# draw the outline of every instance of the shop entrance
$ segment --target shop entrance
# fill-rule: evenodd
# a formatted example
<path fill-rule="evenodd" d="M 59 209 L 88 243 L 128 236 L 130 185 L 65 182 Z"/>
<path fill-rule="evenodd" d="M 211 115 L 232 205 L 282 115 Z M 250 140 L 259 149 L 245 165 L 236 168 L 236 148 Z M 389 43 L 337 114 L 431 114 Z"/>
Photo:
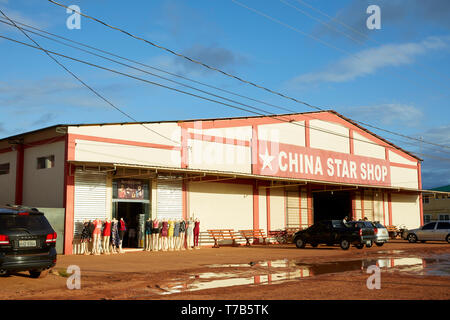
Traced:
<path fill-rule="evenodd" d="M 314 223 L 323 220 L 327 220 L 331 219 L 336 220 L 342 220 L 346 216 L 351 217 L 352 212 L 352 208 L 351 193 L 343 191 L 333 192 L 313 192 Z"/>
<path fill-rule="evenodd" d="M 119 219 L 123 218 L 126 224 L 127 231 L 125 232 L 122 247 L 127 248 L 139 248 L 143 247 L 142 238 L 143 240 L 143 234 L 142 227 L 144 223 L 148 216 L 148 204 L 141 202 L 127 202 L 119 201 L 115 203 L 115 213 L 116 219 L 121 220 Z"/>
<path fill-rule="evenodd" d="M 127 231 L 124 233 L 122 245 L 123 248 L 144 248 L 144 225 L 149 216 L 150 210 L 150 203 L 149 180 L 118 179 L 113 181 L 113 217 L 120 221 L 121 217 L 125 222 Z"/>

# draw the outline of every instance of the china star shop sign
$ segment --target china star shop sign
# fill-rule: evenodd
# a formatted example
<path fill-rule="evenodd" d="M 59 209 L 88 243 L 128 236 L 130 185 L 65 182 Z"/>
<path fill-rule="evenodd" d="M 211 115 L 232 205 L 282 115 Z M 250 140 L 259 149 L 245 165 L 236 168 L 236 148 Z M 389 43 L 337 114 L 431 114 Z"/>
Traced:
<path fill-rule="evenodd" d="M 333 182 L 390 186 L 390 173 L 389 162 L 385 160 L 330 151 L 290 145 L 278 143 L 260 143 L 257 154 L 258 159 L 256 167 L 254 167 L 255 174 L 294 178 L 329 181 Z"/>

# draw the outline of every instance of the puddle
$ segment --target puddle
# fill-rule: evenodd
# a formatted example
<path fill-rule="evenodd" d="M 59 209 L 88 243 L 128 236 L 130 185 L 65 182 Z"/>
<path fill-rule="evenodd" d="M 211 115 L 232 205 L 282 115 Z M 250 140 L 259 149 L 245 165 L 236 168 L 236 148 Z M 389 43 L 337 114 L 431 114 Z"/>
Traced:
<path fill-rule="evenodd" d="M 254 262 L 243 264 L 219 264 L 207 265 L 207 267 L 212 269 L 216 268 L 231 269 L 224 272 L 208 272 L 197 274 L 188 274 L 186 278 L 169 281 L 164 285 L 159 286 L 159 290 L 155 293 L 162 295 L 167 295 L 176 293 L 187 292 L 216 288 L 222 288 L 243 285 L 265 285 L 299 280 L 303 278 L 313 277 L 318 275 L 357 271 L 366 272 L 367 268 L 372 265 L 376 265 L 381 268 L 382 272 L 389 272 L 393 271 L 406 272 L 418 275 L 428 275 L 445 276 L 450 277 L 450 254 L 439 254 L 439 255 L 400 257 L 395 258 L 389 257 L 363 259 L 309 264 L 293 260 L 283 259 L 278 260 Z M 387 251 L 383 253 L 392 253 Z"/>

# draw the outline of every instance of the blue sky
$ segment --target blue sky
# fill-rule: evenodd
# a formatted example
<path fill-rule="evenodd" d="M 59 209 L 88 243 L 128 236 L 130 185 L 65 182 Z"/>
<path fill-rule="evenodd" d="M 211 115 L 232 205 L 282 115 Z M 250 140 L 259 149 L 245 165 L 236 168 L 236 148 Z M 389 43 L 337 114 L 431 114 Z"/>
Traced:
<path fill-rule="evenodd" d="M 348 117 L 396 132 L 448 146 L 444 148 L 416 142 L 373 129 L 378 134 L 423 158 L 423 186 L 429 188 L 450 183 L 450 1 L 446 0 L 349 0 L 343 1 L 305 0 L 238 0 L 172 0 L 166 1 L 60 0 L 64 5 L 79 5 L 81 11 L 147 39 L 221 69 L 324 109 L 334 109 Z M 0 138 L 60 123 L 124 122 L 129 120 L 90 92 L 41 52 L 0 39 Z M 206 69 L 112 30 L 85 18 L 81 18 L 81 29 L 70 30 L 65 26 L 68 15 L 65 10 L 45 0 L 0 0 L 0 8 L 13 19 L 162 69 L 279 106 L 300 112 L 313 111 L 306 106 L 281 98 Z M 183 95 L 74 62 L 59 58 L 72 71 L 116 105 L 140 121 L 148 121 L 240 116 L 251 114 Z M 43 47 L 172 86 L 173 84 L 32 35 Z M 374 4 L 381 8 L 381 30 L 369 30 L 366 25 L 368 6 Z M 28 42 L 24 35 L 0 22 L 0 34 Z M 277 114 L 283 111 L 228 95 L 226 96 Z M 257 14 L 240 3 L 266 15 Z"/>

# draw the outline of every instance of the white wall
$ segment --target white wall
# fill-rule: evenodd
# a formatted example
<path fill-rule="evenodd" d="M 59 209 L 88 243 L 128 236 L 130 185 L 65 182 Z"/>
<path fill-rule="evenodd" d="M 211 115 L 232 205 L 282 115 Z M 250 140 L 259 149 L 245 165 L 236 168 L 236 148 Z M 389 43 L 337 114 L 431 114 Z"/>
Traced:
<path fill-rule="evenodd" d="M 10 170 L 9 174 L 0 175 L 0 205 L 11 204 L 15 204 L 15 196 L 16 174 L 16 163 L 17 153 L 18 152 L 14 151 L 9 152 L 0 154 L 0 164 L 10 163 Z"/>
<path fill-rule="evenodd" d="M 391 197 L 392 203 L 392 219 L 393 225 L 405 225 L 408 229 L 412 229 L 420 226 L 420 217 L 419 196 L 417 195 L 400 194 L 392 193 Z"/>
<path fill-rule="evenodd" d="M 373 142 L 355 131 L 353 131 L 353 137 L 354 151 L 355 155 L 359 155 L 369 157 L 382 159 L 384 160 L 386 155 L 385 152 L 385 147 L 374 144 Z"/>
<path fill-rule="evenodd" d="M 253 228 L 253 189 L 252 185 L 211 182 L 198 183 L 194 182 L 189 182 L 188 191 L 189 215 L 200 219 L 200 231 L 205 231 L 208 229 L 232 229 L 237 230 Z"/>
<path fill-rule="evenodd" d="M 284 229 L 286 225 L 285 220 L 286 219 L 285 214 L 285 203 L 284 188 L 272 188 L 270 191 L 270 222 L 271 230 Z"/>
<path fill-rule="evenodd" d="M 402 187 L 409 188 L 418 189 L 418 174 L 417 169 L 414 169 L 398 167 L 391 166 L 391 185 L 395 187 Z"/>
<path fill-rule="evenodd" d="M 310 146 L 313 148 L 328 150 L 344 153 L 350 153 L 349 134 L 349 129 L 341 125 L 325 121 L 319 120 L 310 120 Z"/>
<path fill-rule="evenodd" d="M 25 149 L 24 154 L 24 170 L 23 193 L 23 204 L 27 206 L 37 207 L 58 208 L 63 207 L 64 183 L 65 142 L 62 141 L 54 143 Z M 37 169 L 37 158 L 42 157 L 49 156 L 55 155 L 55 167 L 46 169 Z"/>

